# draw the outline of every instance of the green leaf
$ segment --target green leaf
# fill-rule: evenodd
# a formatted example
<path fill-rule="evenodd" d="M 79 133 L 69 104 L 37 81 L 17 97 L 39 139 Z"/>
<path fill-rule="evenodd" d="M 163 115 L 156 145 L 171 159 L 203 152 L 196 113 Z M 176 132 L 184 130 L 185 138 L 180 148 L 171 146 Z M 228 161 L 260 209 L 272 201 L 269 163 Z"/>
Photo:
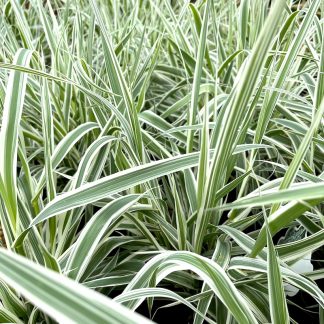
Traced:
<path fill-rule="evenodd" d="M 140 197 L 139 195 L 128 195 L 115 200 L 108 204 L 97 212 L 86 225 L 81 232 L 75 244 L 67 262 L 65 269 L 69 277 L 78 281 L 79 281 L 91 259 L 94 252 L 102 237 L 113 221 L 115 220 L 129 209 Z"/>
<path fill-rule="evenodd" d="M 125 289 L 125 292 L 144 287 L 148 284 L 149 280 L 153 274 L 158 278 L 158 282 L 160 281 L 171 272 L 181 270 L 190 270 L 198 274 L 229 309 L 238 322 L 242 323 L 257 323 L 257 322 L 247 305 L 246 302 L 229 278 L 222 267 L 221 267 L 215 262 L 209 259 L 193 253 L 184 251 L 182 252 L 170 252 L 164 252 L 150 260 L 137 274 Z M 137 303 L 131 303 L 127 305 L 134 305 Z"/>
<path fill-rule="evenodd" d="M 57 321 L 67 323 L 116 323 L 152 323 L 143 317 L 132 312 L 113 301 L 63 276 L 37 265 L 26 259 L 0 248 L 0 277 L 15 289 Z"/>
<path fill-rule="evenodd" d="M 290 323 L 288 310 L 287 305 L 281 274 L 279 262 L 272 240 L 272 238 L 269 230 L 267 228 L 268 261 L 267 259 L 268 275 L 268 283 L 270 306 L 270 311 L 272 323 L 279 324 L 283 323 L 288 324 Z"/>
<path fill-rule="evenodd" d="M 76 189 L 58 196 L 43 209 L 30 225 L 33 226 L 53 216 L 67 211 L 74 208 L 97 201 L 115 193 L 131 188 L 137 185 L 165 175 L 179 171 L 197 165 L 199 156 L 198 152 L 182 155 L 135 167 L 100 179 L 91 183 L 86 184 Z"/>
<path fill-rule="evenodd" d="M 193 88 L 191 99 L 190 107 L 188 111 L 188 124 L 189 126 L 193 125 L 198 111 L 198 106 L 200 86 L 204 58 L 206 46 L 206 42 L 208 27 L 208 18 L 209 12 L 210 2 L 211 1 L 207 0 L 204 12 L 202 27 L 200 34 L 199 41 L 199 45 L 198 49 L 193 82 L 192 88 Z M 190 129 L 187 138 L 187 153 L 192 152 L 193 144 L 193 133 Z"/>
<path fill-rule="evenodd" d="M 4 199 L 7 211 L 10 214 L 11 228 L 14 234 L 17 230 L 18 215 L 17 212 L 17 161 L 18 139 L 18 131 L 20 123 L 26 90 L 27 76 L 26 74 L 16 71 L 11 71 L 6 89 L 6 93 L 2 117 L 2 123 L 0 135 L 0 172 L 6 193 L 6 199 Z M 14 58 L 13 63 L 19 65 L 24 66 L 28 66 L 33 52 L 26 49 L 19 49 Z"/>

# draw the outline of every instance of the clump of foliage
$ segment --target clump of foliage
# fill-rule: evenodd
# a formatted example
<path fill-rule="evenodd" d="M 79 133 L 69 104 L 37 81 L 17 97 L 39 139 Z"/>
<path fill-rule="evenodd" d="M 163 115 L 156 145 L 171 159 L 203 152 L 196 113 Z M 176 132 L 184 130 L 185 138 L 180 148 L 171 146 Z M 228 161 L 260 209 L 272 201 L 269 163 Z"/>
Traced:
<path fill-rule="evenodd" d="M 30 323 L 149 323 L 161 312 L 167 314 L 180 305 L 188 311 L 184 323 L 301 323 L 295 309 L 323 323 L 324 295 L 317 283 L 324 278 L 323 255 L 324 229 L 323 207 L 324 189 L 324 25 L 323 21 L 324 3 L 320 0 L 299 1 L 203 0 L 194 1 L 102 0 L 0 0 L 0 225 L 0 322 Z M 298 293 L 309 297 L 310 303 L 306 307 Z"/>

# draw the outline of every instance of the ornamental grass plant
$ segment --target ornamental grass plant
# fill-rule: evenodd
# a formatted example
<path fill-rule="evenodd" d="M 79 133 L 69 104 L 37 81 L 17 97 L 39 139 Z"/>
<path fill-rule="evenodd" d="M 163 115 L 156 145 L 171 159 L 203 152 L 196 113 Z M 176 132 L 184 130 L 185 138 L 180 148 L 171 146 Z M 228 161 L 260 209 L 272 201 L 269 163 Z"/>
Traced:
<path fill-rule="evenodd" d="M 0 0 L 0 323 L 124 323 L 213 323 L 226 324 L 275 323 L 324 323 L 324 294 L 320 287 L 324 279 L 324 16 L 324 0 L 240 0 Z"/>

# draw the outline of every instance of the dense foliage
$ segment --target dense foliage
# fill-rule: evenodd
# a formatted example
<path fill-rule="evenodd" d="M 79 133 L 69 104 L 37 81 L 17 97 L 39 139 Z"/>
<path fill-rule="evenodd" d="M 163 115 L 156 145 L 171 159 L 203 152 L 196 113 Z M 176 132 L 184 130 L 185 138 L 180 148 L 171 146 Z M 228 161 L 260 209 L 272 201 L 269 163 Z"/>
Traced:
<path fill-rule="evenodd" d="M 299 1 L 287 0 L 202 0 L 196 1 L 174 0 L 0 0 L 0 225 L 0 323 L 143 323 L 155 320 L 162 323 L 173 319 L 175 308 L 184 323 L 303 323 L 305 317 L 313 323 L 324 323 L 324 295 L 319 286 L 324 277 L 323 257 L 324 227 L 324 127 L 324 2 L 320 0 Z"/>

